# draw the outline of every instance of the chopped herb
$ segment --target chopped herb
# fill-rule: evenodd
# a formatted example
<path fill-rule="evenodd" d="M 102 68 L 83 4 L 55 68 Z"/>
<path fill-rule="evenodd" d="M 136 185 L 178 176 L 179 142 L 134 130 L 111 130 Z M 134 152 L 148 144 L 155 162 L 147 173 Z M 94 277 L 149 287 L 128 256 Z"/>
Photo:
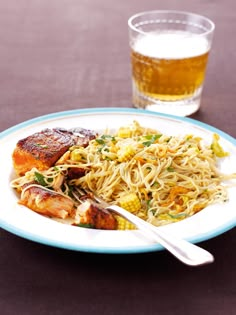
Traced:
<path fill-rule="evenodd" d="M 151 215 L 154 215 L 155 217 L 156 212 L 156 211 L 157 210 L 153 209 L 149 211 L 153 214 Z"/>
<path fill-rule="evenodd" d="M 95 141 L 99 144 L 105 144 L 105 141 L 103 139 L 99 138 L 95 139 Z"/>
<path fill-rule="evenodd" d="M 153 135 L 147 135 L 142 138 L 149 140 L 142 143 L 144 146 L 150 147 L 148 146 L 150 146 L 154 143 L 155 143 L 156 140 L 162 136 L 162 134 L 157 134 Z"/>
<path fill-rule="evenodd" d="M 102 135 L 101 138 L 105 140 L 105 139 L 109 139 L 114 142 L 115 141 L 116 141 L 115 137 L 110 135 Z"/>
<path fill-rule="evenodd" d="M 154 143 L 150 141 L 146 141 L 142 143 L 143 145 L 147 147 L 152 146 L 150 145 Z"/>
<path fill-rule="evenodd" d="M 35 145 L 42 148 L 48 148 L 48 146 L 43 144 L 37 143 Z"/>
<path fill-rule="evenodd" d="M 39 184 L 43 186 L 47 186 L 48 185 L 46 181 L 45 182 L 45 177 L 40 173 L 36 172 L 34 173 L 35 179 Z"/>
<path fill-rule="evenodd" d="M 74 190 L 73 186 L 69 185 L 67 186 L 68 190 L 68 196 L 71 196 L 69 197 L 74 198 L 73 191 Z M 65 188 L 65 187 L 64 186 L 64 188 Z"/>
<path fill-rule="evenodd" d="M 172 168 L 171 166 L 167 168 L 167 171 L 170 172 L 174 172 L 175 171 L 173 167 Z"/>
<path fill-rule="evenodd" d="M 173 215 L 169 213 L 168 215 L 173 219 L 178 219 L 184 217 L 186 217 L 186 213 L 179 213 L 175 215 Z"/>
<path fill-rule="evenodd" d="M 103 135 L 99 138 L 96 138 L 95 140 L 98 144 L 105 145 L 107 141 L 105 140 L 109 140 L 113 142 L 116 142 L 115 137 L 110 135 Z"/>
<path fill-rule="evenodd" d="M 194 137 L 192 135 L 188 135 L 187 137 L 186 135 L 186 141 L 188 141 L 192 139 Z"/>
<path fill-rule="evenodd" d="M 151 134 L 153 135 L 148 135 L 144 136 L 145 139 L 150 140 L 152 141 L 157 139 L 161 137 L 163 135 L 161 134 L 153 134 L 155 135 Z"/>
<path fill-rule="evenodd" d="M 149 209 L 151 206 L 151 199 L 149 199 L 145 202 L 147 203 L 147 208 Z"/>
<path fill-rule="evenodd" d="M 79 223 L 77 224 L 76 225 L 76 226 L 86 228 L 94 228 L 94 225 L 87 223 Z"/>

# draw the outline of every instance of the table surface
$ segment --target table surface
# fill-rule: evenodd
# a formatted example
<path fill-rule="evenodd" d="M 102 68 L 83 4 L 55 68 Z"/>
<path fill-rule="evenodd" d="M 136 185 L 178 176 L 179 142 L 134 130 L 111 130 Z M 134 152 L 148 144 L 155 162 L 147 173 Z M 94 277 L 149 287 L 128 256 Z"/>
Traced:
<path fill-rule="evenodd" d="M 232 0 L 219 1 L 159 0 L 121 0 L 117 1 L 101 0 L 10 0 L 6 1 L 0 0 L 0 84 L 1 88 L 0 101 L 0 131 L 26 120 L 53 112 L 83 108 L 104 107 L 132 107 L 127 22 L 128 17 L 137 12 L 154 9 L 173 9 L 186 10 L 205 15 L 214 20 L 217 25 L 208 67 L 201 109 L 191 117 L 214 126 L 236 138 L 235 122 L 236 84 L 235 78 L 236 66 L 235 32 L 236 28 L 236 2 Z M 23 239 L 0 229 L 0 311 L 1 315 L 30 314 L 137 314 L 178 314 L 182 315 L 197 314 L 231 315 L 236 314 L 236 229 L 199 244 L 216 256 L 213 264 L 193 268 L 182 264 L 165 251 L 151 253 L 128 255 L 109 255 L 75 252 L 47 246 Z"/>

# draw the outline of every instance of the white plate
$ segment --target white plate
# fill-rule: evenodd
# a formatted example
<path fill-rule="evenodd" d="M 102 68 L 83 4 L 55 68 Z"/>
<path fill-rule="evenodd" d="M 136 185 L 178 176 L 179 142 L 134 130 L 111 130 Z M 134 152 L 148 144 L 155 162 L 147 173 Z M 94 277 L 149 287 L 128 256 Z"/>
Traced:
<path fill-rule="evenodd" d="M 0 180 L 1 194 L 0 217 L 0 227 L 21 237 L 52 246 L 81 251 L 103 253 L 133 253 L 155 251 L 163 249 L 161 245 L 153 243 L 143 237 L 139 231 L 109 231 L 95 230 L 66 225 L 53 221 L 17 204 L 18 198 L 14 191 L 9 186 L 10 182 L 14 177 L 11 155 L 18 140 L 47 127 L 62 127 L 69 128 L 77 126 L 101 131 L 107 128 L 116 128 L 131 123 L 134 119 L 146 126 L 157 129 L 169 135 L 178 135 L 190 133 L 200 136 L 210 143 L 212 139 L 212 133 L 218 133 L 221 137 L 221 143 L 224 149 L 230 152 L 230 156 L 224 159 L 220 167 L 224 173 L 236 172 L 236 140 L 218 129 L 189 118 L 183 118 L 135 109 L 99 108 L 97 109 L 86 109 L 61 112 L 40 117 L 25 122 L 8 129 L 0 134 L 0 145 L 1 149 L 0 160 Z M 229 201 L 223 205 L 219 204 L 208 207 L 197 214 L 180 222 L 160 227 L 167 232 L 195 243 L 212 238 L 234 227 L 236 223 L 236 187 L 229 189 Z"/>

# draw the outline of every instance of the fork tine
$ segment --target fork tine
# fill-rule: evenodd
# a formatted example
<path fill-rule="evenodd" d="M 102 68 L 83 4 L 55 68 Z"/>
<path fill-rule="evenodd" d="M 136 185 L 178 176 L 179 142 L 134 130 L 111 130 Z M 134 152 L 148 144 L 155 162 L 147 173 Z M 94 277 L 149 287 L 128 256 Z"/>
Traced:
<path fill-rule="evenodd" d="M 74 185 L 73 190 L 76 190 L 79 194 L 81 196 L 88 194 L 80 187 L 76 186 L 75 187 Z"/>
<path fill-rule="evenodd" d="M 86 189 L 82 188 L 78 186 L 74 187 L 73 188 L 72 193 L 76 200 L 82 203 L 86 200 L 89 200 L 93 202 L 98 204 L 104 208 L 105 208 L 109 205 L 108 204 L 97 196 L 92 192 Z"/>
<path fill-rule="evenodd" d="M 73 187 L 73 190 L 71 191 L 73 196 L 79 203 L 83 203 L 85 199 L 93 199 L 89 193 L 85 192 L 82 188 L 78 187 Z"/>
<path fill-rule="evenodd" d="M 92 192 L 84 189 L 85 188 L 82 188 L 78 186 L 74 187 L 74 192 L 76 189 L 76 192 L 79 199 L 80 197 L 80 200 L 84 201 L 85 199 L 89 199 L 95 201 L 96 201 Z"/>
<path fill-rule="evenodd" d="M 82 197 L 78 195 L 78 193 L 73 190 L 71 192 L 73 196 L 78 202 L 82 204 L 82 200 L 79 198 Z"/>
<path fill-rule="evenodd" d="M 91 200 L 92 199 L 94 200 L 105 208 L 111 205 L 108 204 L 108 203 L 99 197 L 93 192 L 90 191 L 86 189 L 83 189 L 86 194 L 91 196 Z"/>
<path fill-rule="evenodd" d="M 75 190 L 79 193 L 80 197 L 80 198 L 87 197 L 89 199 L 93 199 L 91 200 L 95 201 L 99 204 L 104 207 L 104 208 L 109 206 L 109 204 L 107 203 L 90 190 L 82 188 L 77 186 L 78 187 L 74 187 Z"/>

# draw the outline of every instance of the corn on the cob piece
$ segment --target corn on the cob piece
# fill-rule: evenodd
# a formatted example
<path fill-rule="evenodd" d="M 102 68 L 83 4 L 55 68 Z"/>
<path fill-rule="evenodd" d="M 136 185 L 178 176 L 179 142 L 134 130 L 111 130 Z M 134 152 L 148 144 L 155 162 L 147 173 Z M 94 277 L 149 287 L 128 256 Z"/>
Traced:
<path fill-rule="evenodd" d="M 115 217 L 117 221 L 117 230 L 131 230 L 136 229 L 135 225 L 130 222 L 122 217 L 120 216 L 115 216 Z"/>
<path fill-rule="evenodd" d="M 121 148 L 117 153 L 118 158 L 119 162 L 125 162 L 129 160 L 135 155 L 135 151 L 133 147 L 131 145 L 127 145 L 127 146 Z"/>
<path fill-rule="evenodd" d="M 128 127 L 120 127 L 118 131 L 117 136 L 121 138 L 130 138 L 132 134 L 131 129 Z"/>
<path fill-rule="evenodd" d="M 138 197 L 135 193 L 130 193 L 120 198 L 119 203 L 119 205 L 125 209 L 130 212 L 135 212 L 141 209 L 141 203 Z"/>

